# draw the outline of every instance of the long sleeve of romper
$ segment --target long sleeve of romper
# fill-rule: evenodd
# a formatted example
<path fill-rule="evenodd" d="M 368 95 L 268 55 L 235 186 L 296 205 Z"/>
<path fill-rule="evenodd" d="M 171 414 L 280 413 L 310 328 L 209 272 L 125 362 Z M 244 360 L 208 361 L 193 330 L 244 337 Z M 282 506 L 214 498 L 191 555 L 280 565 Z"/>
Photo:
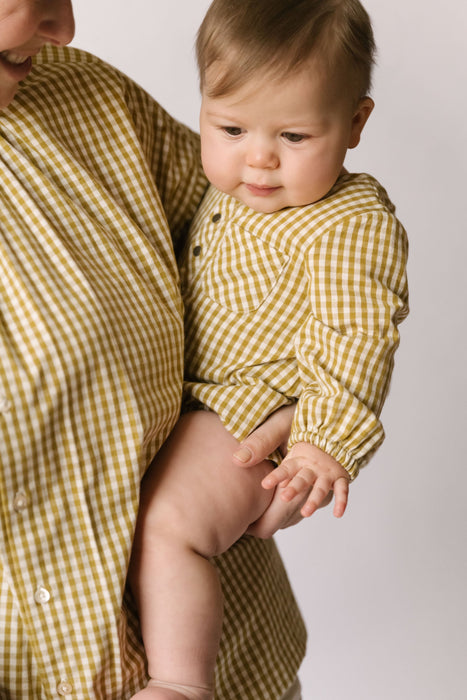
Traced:
<path fill-rule="evenodd" d="M 307 262 L 311 312 L 296 337 L 296 353 L 300 376 L 304 387 L 298 403 L 290 440 L 291 444 L 302 441 L 311 442 L 333 456 L 355 477 L 359 468 L 382 442 L 384 433 L 379 417 L 388 389 L 393 366 L 394 355 L 399 343 L 398 323 L 408 314 L 406 277 L 407 243 L 404 229 L 390 210 L 369 210 L 346 218 L 318 238 L 309 250 Z"/>

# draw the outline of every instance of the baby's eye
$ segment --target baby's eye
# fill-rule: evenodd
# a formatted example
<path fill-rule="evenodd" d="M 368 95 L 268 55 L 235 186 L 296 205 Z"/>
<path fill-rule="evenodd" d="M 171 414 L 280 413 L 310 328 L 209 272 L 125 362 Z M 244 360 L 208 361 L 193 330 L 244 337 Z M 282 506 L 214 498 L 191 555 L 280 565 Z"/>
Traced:
<path fill-rule="evenodd" d="M 290 132 L 283 132 L 282 135 L 285 140 L 291 143 L 299 143 L 307 139 L 309 137 L 305 136 L 307 135 Z"/>
<path fill-rule="evenodd" d="M 225 126 L 221 129 L 229 136 L 235 137 L 242 134 L 242 130 L 240 127 L 230 126 Z"/>

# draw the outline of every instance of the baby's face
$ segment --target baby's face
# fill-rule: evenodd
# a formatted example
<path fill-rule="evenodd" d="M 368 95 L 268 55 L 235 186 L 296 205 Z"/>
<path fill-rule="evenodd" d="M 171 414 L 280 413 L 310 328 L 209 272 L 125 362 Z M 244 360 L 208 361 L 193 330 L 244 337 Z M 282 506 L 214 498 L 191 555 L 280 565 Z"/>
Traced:
<path fill-rule="evenodd" d="M 285 208 L 310 204 L 324 197 L 335 183 L 342 170 L 347 149 L 357 145 L 361 130 L 374 104 L 368 97 L 357 104 L 349 97 L 344 95 L 324 79 L 322 71 L 314 71 L 309 67 L 282 80 L 272 81 L 262 76 L 255 78 L 234 93 L 214 98 L 209 96 L 209 74 L 203 91 L 200 121 L 203 166 L 208 178 L 213 185 L 257 211 L 268 213 Z"/>

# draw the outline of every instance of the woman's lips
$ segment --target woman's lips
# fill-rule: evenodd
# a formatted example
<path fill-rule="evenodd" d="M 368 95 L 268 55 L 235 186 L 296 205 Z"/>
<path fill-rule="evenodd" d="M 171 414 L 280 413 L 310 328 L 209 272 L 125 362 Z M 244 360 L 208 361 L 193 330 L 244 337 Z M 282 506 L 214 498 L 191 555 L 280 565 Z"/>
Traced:
<path fill-rule="evenodd" d="M 32 61 L 31 56 L 22 56 L 15 54 L 12 52 L 5 51 L 0 53 L 0 62 L 3 70 L 7 72 L 10 77 L 16 81 L 20 81 L 26 78 L 32 67 Z"/>

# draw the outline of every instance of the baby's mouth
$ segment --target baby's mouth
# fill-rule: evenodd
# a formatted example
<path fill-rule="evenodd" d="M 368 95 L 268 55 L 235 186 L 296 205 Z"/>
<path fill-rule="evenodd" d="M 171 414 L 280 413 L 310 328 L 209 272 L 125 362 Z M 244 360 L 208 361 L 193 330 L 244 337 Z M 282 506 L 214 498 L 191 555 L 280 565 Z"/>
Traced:
<path fill-rule="evenodd" d="M 265 197 L 277 191 L 280 187 L 276 186 L 256 185 L 252 183 L 247 183 L 246 186 L 247 188 L 252 194 Z"/>

